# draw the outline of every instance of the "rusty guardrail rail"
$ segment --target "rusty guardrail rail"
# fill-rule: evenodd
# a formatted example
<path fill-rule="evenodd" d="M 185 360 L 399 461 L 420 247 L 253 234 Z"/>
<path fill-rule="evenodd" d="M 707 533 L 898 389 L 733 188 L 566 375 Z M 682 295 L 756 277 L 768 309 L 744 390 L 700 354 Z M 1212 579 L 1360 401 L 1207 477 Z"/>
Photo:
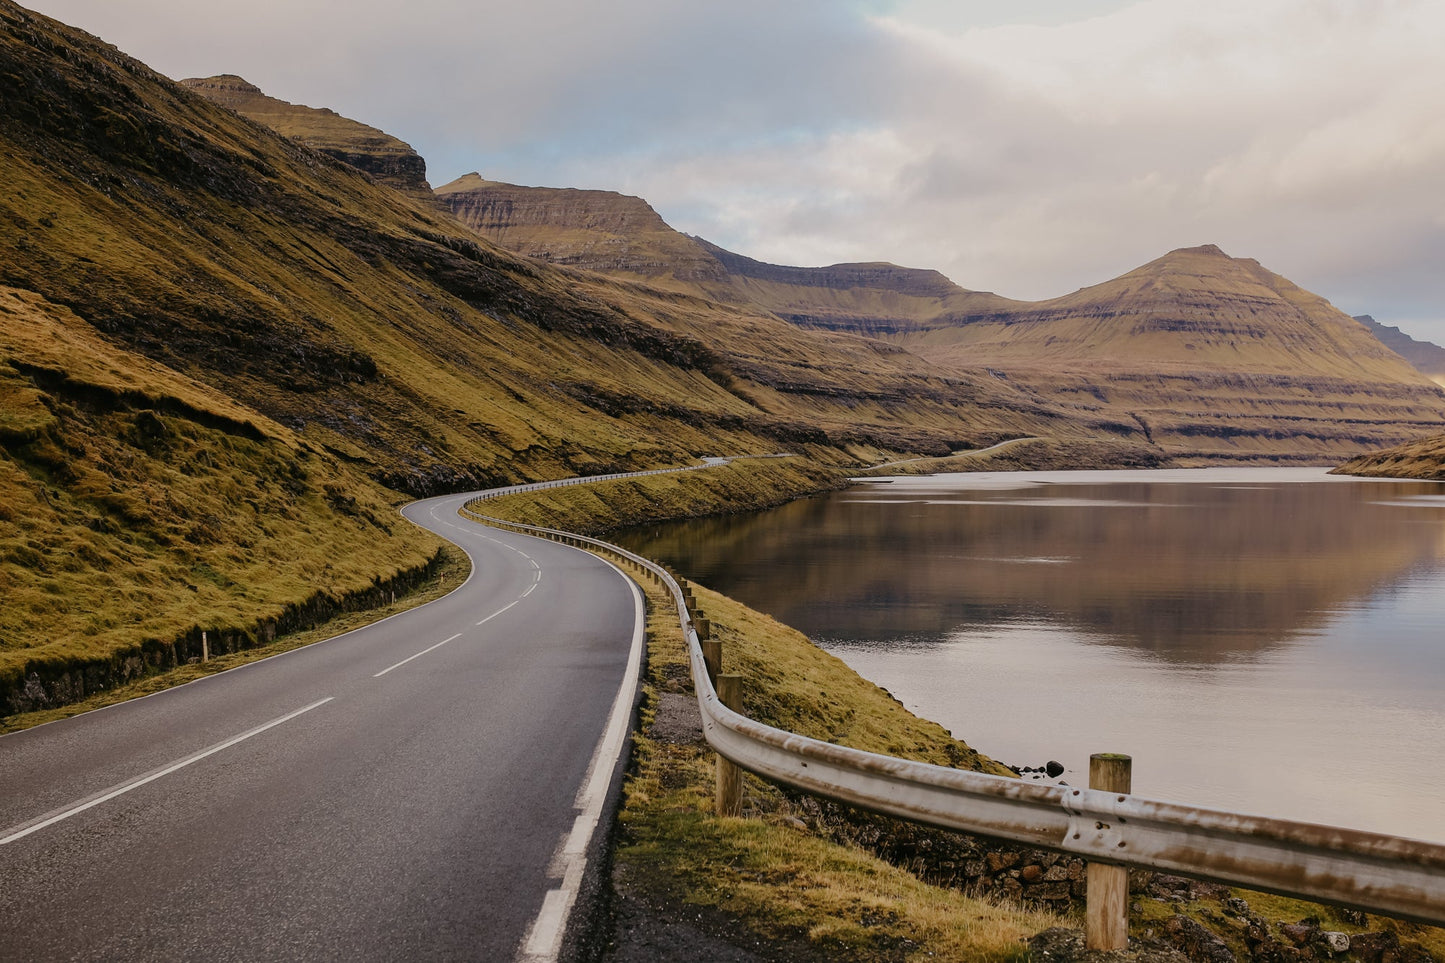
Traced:
<path fill-rule="evenodd" d="M 723 705 L 711 680 L 683 589 L 667 570 L 650 560 L 599 539 L 497 519 L 472 510 L 471 505 L 503 494 L 558 485 L 550 482 L 492 491 L 467 504 L 462 511 L 488 524 L 588 547 L 628 560 L 652 573 L 671 593 L 687 641 L 694 684 L 707 742 L 722 756 L 750 772 L 791 787 L 877 812 L 945 828 L 1084 857 L 1095 863 L 1146 868 L 1374 912 L 1433 925 L 1445 925 L 1445 845 L 1342 828 L 1209 809 L 1098 790 L 1046 785 L 910 761 L 840 746 L 764 725 Z"/>

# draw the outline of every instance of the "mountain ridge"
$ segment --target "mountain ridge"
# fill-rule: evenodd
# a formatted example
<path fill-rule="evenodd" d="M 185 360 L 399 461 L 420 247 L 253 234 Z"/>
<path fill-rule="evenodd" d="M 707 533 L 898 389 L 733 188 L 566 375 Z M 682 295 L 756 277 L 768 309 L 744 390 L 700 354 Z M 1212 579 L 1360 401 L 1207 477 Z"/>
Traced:
<path fill-rule="evenodd" d="M 941 274 L 878 262 L 805 269 L 767 264 L 666 228 L 650 206 L 646 238 L 612 236 L 612 244 L 638 243 L 647 249 L 646 270 L 591 256 L 588 203 L 599 195 L 500 185 L 479 179 L 448 191 L 444 199 L 465 223 L 506 246 L 514 232 L 526 230 L 532 255 L 693 293 L 725 303 L 765 310 L 799 327 L 856 334 L 896 345 L 956 375 L 984 375 L 1010 384 L 1040 404 L 1061 407 L 1083 417 L 1130 422 L 1169 456 L 1193 462 L 1279 460 L 1323 464 L 1423 434 L 1445 417 L 1445 393 L 1325 299 L 1268 270 L 1254 259 L 1231 257 L 1212 243 L 1177 249 L 1120 276 L 1052 299 L 1028 302 L 959 287 Z M 470 218 L 458 198 L 477 205 L 486 195 L 522 191 L 528 203 L 488 222 Z M 668 251 L 684 251 L 686 271 L 669 271 Z M 693 268 L 702 254 L 712 258 L 704 272 Z"/>
<path fill-rule="evenodd" d="M 314 108 L 294 104 L 272 97 L 237 75 L 225 74 L 206 78 L 188 78 L 178 82 L 208 99 L 351 166 L 364 171 L 382 182 L 412 194 L 429 197 L 432 189 L 427 180 L 426 162 L 410 145 L 381 130 L 343 116 L 328 108 Z"/>

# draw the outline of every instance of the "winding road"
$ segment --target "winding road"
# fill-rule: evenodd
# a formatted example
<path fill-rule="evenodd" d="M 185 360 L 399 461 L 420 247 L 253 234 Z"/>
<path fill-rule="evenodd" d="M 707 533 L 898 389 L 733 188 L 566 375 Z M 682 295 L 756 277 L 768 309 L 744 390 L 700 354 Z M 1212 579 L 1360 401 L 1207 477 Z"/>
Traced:
<path fill-rule="evenodd" d="M 440 600 L 353 632 L 134 701 L 0 737 L 0 960 L 383 959 L 551 960 L 557 956 L 620 762 L 635 699 L 644 624 L 641 594 L 620 571 L 590 554 L 543 540 L 490 529 L 458 517 L 464 494 L 413 503 L 405 516 L 463 547 L 474 563 L 468 582 Z"/>

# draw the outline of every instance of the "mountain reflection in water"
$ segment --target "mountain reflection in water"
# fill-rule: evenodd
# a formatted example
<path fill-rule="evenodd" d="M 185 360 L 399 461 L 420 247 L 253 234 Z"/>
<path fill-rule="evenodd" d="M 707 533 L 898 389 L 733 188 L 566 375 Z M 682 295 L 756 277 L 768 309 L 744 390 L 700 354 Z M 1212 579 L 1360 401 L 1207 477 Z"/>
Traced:
<path fill-rule="evenodd" d="M 1068 473 L 1027 473 L 1008 480 L 1028 487 L 960 491 L 968 476 L 939 476 L 871 483 L 837 495 L 795 502 L 772 511 L 639 529 L 626 533 L 624 542 L 812 635 L 837 644 L 894 641 L 926 645 L 962 628 L 1017 622 L 1048 622 L 1067 626 L 1094 640 L 1136 648 L 1166 659 L 1195 663 L 1238 658 L 1317 628 L 1335 613 L 1439 562 L 1445 551 L 1437 482 L 1388 483 L 1340 480 L 1301 485 L 1290 480 L 1326 477 L 1316 470 L 1202 470 L 1154 473 L 1198 480 L 1191 484 L 1164 483 L 1139 472 L 1118 472 L 1116 482 L 1075 482 Z"/>
<path fill-rule="evenodd" d="M 1150 757 L 1136 772 L 1136 792 L 1439 839 L 1439 806 L 1406 798 L 1434 779 L 1436 800 L 1445 789 L 1441 768 L 1445 713 L 1436 703 L 1445 675 L 1445 484 L 1336 478 L 1316 469 L 1204 469 L 1156 472 L 1012 473 L 896 478 L 754 514 L 648 527 L 623 534 L 622 542 L 805 632 L 914 707 L 993 756 L 1022 765 L 1059 757 L 1084 782 L 1088 751 L 1125 751 Z M 1393 777 L 1339 788 L 1338 765 L 1395 770 Z"/>

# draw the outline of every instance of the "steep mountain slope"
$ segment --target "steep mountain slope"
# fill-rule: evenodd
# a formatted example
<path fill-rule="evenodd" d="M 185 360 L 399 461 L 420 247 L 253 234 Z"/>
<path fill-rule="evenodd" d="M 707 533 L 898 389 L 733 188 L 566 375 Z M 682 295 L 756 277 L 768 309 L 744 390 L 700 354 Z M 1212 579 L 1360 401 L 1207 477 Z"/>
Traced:
<path fill-rule="evenodd" d="M 1419 371 L 1440 385 L 1445 386 L 1445 348 L 1430 342 L 1420 341 L 1406 334 L 1397 327 L 1381 324 L 1368 314 L 1354 317 L 1362 324 L 1384 345 L 1402 357 Z"/>
<path fill-rule="evenodd" d="M 0 573 L 8 603 L 0 617 L 0 707 L 21 679 L 43 701 L 114 681 L 130 666 L 175 661 L 205 626 L 236 640 L 274 632 L 283 614 L 374 587 L 373 579 L 417 569 L 431 546 L 400 528 L 391 509 L 398 498 L 527 479 L 686 462 L 701 454 L 802 450 L 839 465 L 889 450 L 939 452 L 1016 433 L 1135 430 L 1125 423 L 1086 425 L 988 380 L 942 374 L 898 348 L 858 337 L 805 331 L 765 314 L 524 259 L 490 244 L 424 199 L 415 198 L 173 83 L 93 37 L 0 0 L 0 285 L 6 308 L 0 348 Z"/>
<path fill-rule="evenodd" d="M 304 144 L 370 174 L 379 181 L 401 190 L 426 195 L 432 190 L 427 181 L 425 160 L 408 144 L 380 130 L 342 116 L 329 109 L 296 105 L 265 95 L 260 89 L 234 74 L 186 79 L 180 83 L 215 102 Z"/>
<path fill-rule="evenodd" d="M 0 287 L 0 595 L 0 715 L 62 702 L 200 654 L 200 631 L 209 629 L 211 651 L 227 651 L 299 626 L 369 591 L 377 596 L 396 589 L 425 567 L 439 543 L 399 519 L 392 498 L 345 462 L 300 439 L 294 432 L 195 380 L 105 341 L 92 325 L 32 293 Z"/>
<path fill-rule="evenodd" d="M 1036 428 L 1051 415 L 984 381 L 939 377 L 897 350 L 854 338 L 824 337 L 776 323 L 776 319 L 598 278 L 583 278 L 491 247 L 457 223 L 324 157 L 189 93 L 89 38 L 6 5 L 0 62 L 10 94 L 0 130 L 9 151 L 0 215 L 11 225 L 0 281 L 65 305 L 119 343 L 214 384 L 280 422 L 304 427 L 396 486 L 419 493 L 491 480 L 668 461 L 724 447 L 746 450 L 833 440 L 944 448 L 958 440 Z"/>

